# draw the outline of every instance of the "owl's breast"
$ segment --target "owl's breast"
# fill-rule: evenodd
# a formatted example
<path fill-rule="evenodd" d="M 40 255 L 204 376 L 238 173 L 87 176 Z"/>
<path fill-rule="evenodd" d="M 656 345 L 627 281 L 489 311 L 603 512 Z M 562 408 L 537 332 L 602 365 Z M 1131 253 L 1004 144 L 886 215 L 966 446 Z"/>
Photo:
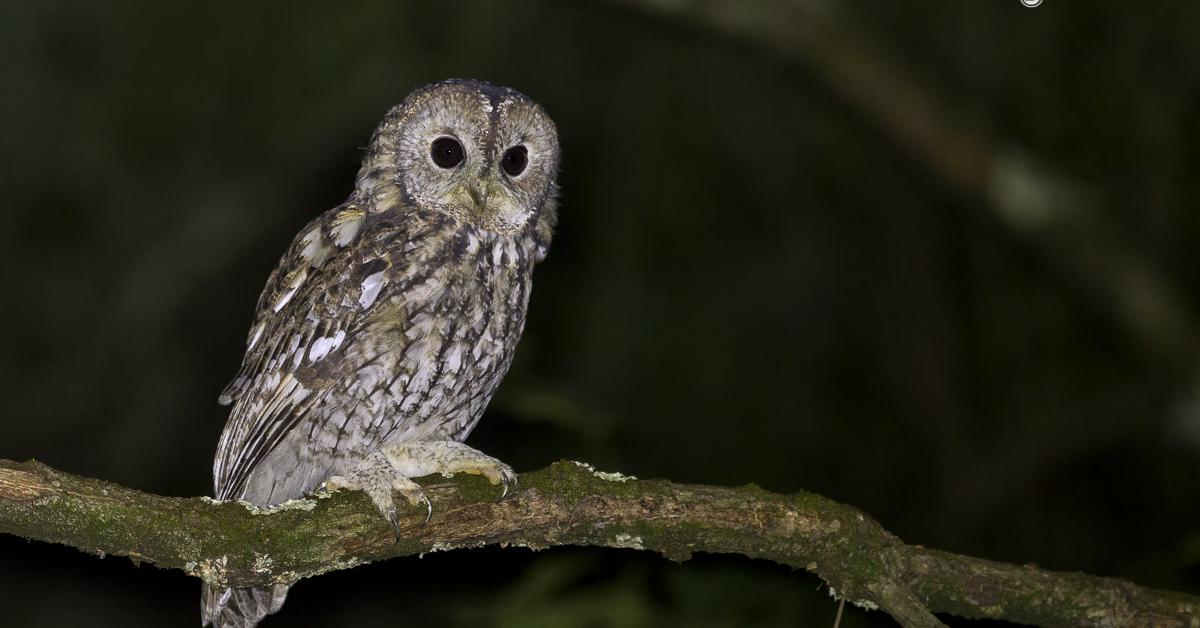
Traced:
<path fill-rule="evenodd" d="M 340 405 L 353 407 L 367 440 L 378 443 L 431 438 L 465 438 L 478 420 L 509 367 L 523 329 L 531 281 L 531 249 L 517 239 L 473 231 L 462 231 L 421 255 L 362 276 L 360 299 L 370 300 L 370 309 L 347 356 L 352 367 Z"/>

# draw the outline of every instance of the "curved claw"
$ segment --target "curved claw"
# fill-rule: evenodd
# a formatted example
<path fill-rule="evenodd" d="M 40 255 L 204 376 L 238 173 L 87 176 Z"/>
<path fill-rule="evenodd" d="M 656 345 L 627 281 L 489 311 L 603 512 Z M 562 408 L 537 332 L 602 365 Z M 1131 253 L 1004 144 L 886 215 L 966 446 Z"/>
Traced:
<path fill-rule="evenodd" d="M 502 494 L 497 502 L 503 502 L 510 494 L 514 494 L 519 482 L 518 477 L 514 472 L 509 469 L 505 469 L 501 474 Z"/>
<path fill-rule="evenodd" d="M 411 505 L 416 506 L 423 503 L 426 509 L 426 516 L 422 523 L 416 527 L 424 527 L 428 525 L 431 520 L 433 509 L 431 501 L 422 490 L 414 496 L 406 495 Z M 393 527 L 397 540 L 403 538 L 404 528 L 401 527 L 400 520 L 400 516 L 394 511 L 385 514 Z"/>
<path fill-rule="evenodd" d="M 390 523 L 391 522 L 397 541 L 399 541 L 402 537 L 402 529 L 400 525 L 399 517 L 394 516 L 389 518 Z"/>
<path fill-rule="evenodd" d="M 422 528 L 428 525 L 431 519 L 432 515 L 432 504 L 428 497 L 422 492 L 421 499 L 423 500 L 427 510 L 427 515 L 424 521 L 421 525 Z"/>

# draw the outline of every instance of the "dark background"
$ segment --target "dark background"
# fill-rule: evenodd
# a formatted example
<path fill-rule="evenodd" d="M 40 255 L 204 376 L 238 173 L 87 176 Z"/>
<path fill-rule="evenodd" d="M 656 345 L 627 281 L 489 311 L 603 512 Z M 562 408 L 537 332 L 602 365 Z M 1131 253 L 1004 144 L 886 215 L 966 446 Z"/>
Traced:
<path fill-rule="evenodd" d="M 211 457 L 226 415 L 215 398 L 238 365 L 258 290 L 298 228 L 348 195 L 362 148 L 379 117 L 415 86 L 448 77 L 475 77 L 516 87 L 542 103 L 558 124 L 563 146 L 561 226 L 548 260 L 538 271 L 527 330 L 512 372 L 470 443 L 527 471 L 567 457 L 643 477 L 816 492 L 857 505 L 907 541 L 993 559 L 1132 579 L 1143 585 L 1200 593 L 1200 317 L 1200 177 L 1200 3 L 1048 0 L 1035 10 L 1012 0 L 661 2 L 269 3 L 7 2 L 0 11 L 0 454 L 173 496 L 209 494 Z M 755 560 L 708 556 L 680 565 L 631 551 L 562 548 L 540 553 L 492 548 L 394 560 L 301 582 L 271 626 L 831 626 L 836 604 L 815 577 Z M 0 604 L 4 626 L 187 626 L 199 622 L 199 583 L 181 574 L 3 536 L 0 540 Z M 851 609 L 843 626 L 891 626 L 887 616 Z"/>

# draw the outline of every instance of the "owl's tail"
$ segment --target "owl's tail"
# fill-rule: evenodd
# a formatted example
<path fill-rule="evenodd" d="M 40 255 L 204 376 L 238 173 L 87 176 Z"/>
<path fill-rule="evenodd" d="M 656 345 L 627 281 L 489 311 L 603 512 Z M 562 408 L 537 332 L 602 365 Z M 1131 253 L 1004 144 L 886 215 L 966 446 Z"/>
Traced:
<path fill-rule="evenodd" d="M 254 628 L 262 618 L 279 610 L 285 601 L 289 585 L 278 584 L 260 588 L 243 588 L 235 589 L 216 587 L 205 582 L 202 593 L 202 626 L 211 625 L 215 628 Z"/>

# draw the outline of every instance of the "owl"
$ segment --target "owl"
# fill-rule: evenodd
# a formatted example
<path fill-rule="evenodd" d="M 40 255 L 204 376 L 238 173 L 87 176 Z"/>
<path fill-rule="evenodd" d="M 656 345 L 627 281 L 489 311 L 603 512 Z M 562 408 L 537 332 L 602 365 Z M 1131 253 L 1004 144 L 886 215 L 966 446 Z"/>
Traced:
<path fill-rule="evenodd" d="M 432 510 L 420 487 L 410 479 L 436 473 L 479 473 L 508 491 L 517 478 L 507 465 L 464 444 L 508 369 L 524 326 L 534 266 L 546 256 L 555 222 L 559 149 L 555 125 L 538 104 L 512 89 L 472 80 L 450 80 L 417 89 L 386 115 L 373 134 L 349 199 L 304 226 L 270 276 L 258 302 L 241 369 L 219 398 L 232 407 L 214 458 L 215 496 L 266 506 L 296 498 L 323 485 L 364 491 L 393 526 L 399 526 L 394 494 Z M 251 627 L 282 606 L 288 585 L 249 589 L 224 589 L 206 584 L 201 600 L 203 622 L 219 627 Z"/>

